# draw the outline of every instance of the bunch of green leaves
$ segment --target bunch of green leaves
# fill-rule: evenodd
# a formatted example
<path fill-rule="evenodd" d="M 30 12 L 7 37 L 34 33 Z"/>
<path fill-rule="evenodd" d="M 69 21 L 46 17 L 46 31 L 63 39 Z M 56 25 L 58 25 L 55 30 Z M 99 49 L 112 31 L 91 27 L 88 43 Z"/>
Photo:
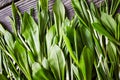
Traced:
<path fill-rule="evenodd" d="M 11 79 L 20 80 L 27 80 L 25 79 L 32 80 L 94 80 L 92 79 L 101 80 L 114 80 L 112 79 L 118 80 L 120 79 L 119 75 L 120 71 L 120 42 L 120 14 L 114 15 L 120 3 L 119 0 L 111 0 L 112 3 L 108 6 L 108 0 L 106 0 L 97 8 L 92 1 L 89 5 L 86 0 L 72 0 L 72 4 L 75 12 L 75 15 L 71 21 L 66 18 L 65 13 L 65 9 L 63 4 L 61 0 L 56 0 L 53 6 L 53 18 L 50 14 L 48 8 L 48 0 L 38 0 L 37 9 L 37 16 L 38 20 L 36 22 L 32 15 L 32 9 L 29 14 L 26 12 L 22 14 L 20 12 L 13 2 L 12 7 L 12 17 L 10 17 L 12 31 L 11 32 L 7 30 L 0 24 L 0 78 L 3 80 Z M 20 22 L 15 18 L 19 16 Z M 114 5 L 112 4 L 116 4 L 116 6 Z"/>
<path fill-rule="evenodd" d="M 54 12 L 54 24 L 48 9 L 48 0 L 39 0 L 37 6 L 38 13 L 37 11 L 38 18 L 37 24 L 36 22 L 32 16 L 32 10 L 29 15 L 27 12 L 24 12 L 24 14 L 21 14 L 17 7 L 16 7 L 14 3 L 12 5 L 12 17 L 10 17 L 10 19 L 12 26 L 12 31 L 10 32 L 7 30 L 1 25 L 0 26 L 0 51 L 1 49 L 0 56 L 0 65 L 1 75 L 3 80 L 7 78 L 8 78 L 11 80 L 13 79 L 18 80 L 27 80 L 25 79 L 32 80 L 64 80 L 66 76 L 65 71 L 65 66 L 66 62 L 65 61 L 65 57 L 62 49 L 62 45 L 61 45 L 63 42 L 60 28 L 62 25 L 64 21 L 65 15 L 65 10 L 61 0 L 56 0 L 56 1 L 53 8 Z M 16 17 L 19 16 L 20 22 L 19 24 L 19 21 L 18 23 Z"/>
<path fill-rule="evenodd" d="M 83 25 L 83 27 L 89 30 L 90 30 L 91 35 L 91 39 L 92 37 L 93 41 L 90 41 L 90 39 L 89 37 L 85 42 L 89 41 L 92 43 L 93 42 L 93 47 L 91 47 L 94 51 L 94 63 L 93 67 L 96 71 L 95 70 L 97 78 L 97 79 L 102 80 L 114 80 L 112 79 L 118 80 L 120 79 L 119 75 L 120 71 L 120 66 L 119 68 L 120 62 L 120 49 L 119 51 L 120 43 L 119 36 L 120 32 L 119 25 L 119 16 L 120 14 L 115 14 L 117 10 L 119 5 L 120 5 L 120 0 L 111 0 L 111 3 L 109 3 L 109 0 L 104 0 L 104 2 L 100 4 L 101 5 L 96 7 L 92 2 L 88 5 L 86 0 L 72 0 L 72 4 L 76 14 L 78 16 L 79 22 L 81 25 L 79 26 Z M 88 37 L 88 32 L 87 35 Z M 113 5 L 114 4 L 116 5 Z"/>

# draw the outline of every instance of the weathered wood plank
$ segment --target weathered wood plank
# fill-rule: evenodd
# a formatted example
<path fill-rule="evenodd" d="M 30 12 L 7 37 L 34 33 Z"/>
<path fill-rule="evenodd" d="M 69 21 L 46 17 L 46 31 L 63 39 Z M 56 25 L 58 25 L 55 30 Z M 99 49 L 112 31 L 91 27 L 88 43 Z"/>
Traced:
<path fill-rule="evenodd" d="M 21 0 L 23 1 L 19 1 L 15 3 L 19 9 L 22 13 L 26 11 L 29 12 L 30 8 L 32 8 L 36 9 L 36 0 L 23 0 L 25 1 Z M 10 29 L 10 22 L 8 18 L 8 16 L 11 16 L 12 15 L 11 10 L 12 12 L 11 8 L 11 4 L 10 6 L 8 6 L 0 10 L 0 23 L 1 23 L 6 26 Z"/>
<path fill-rule="evenodd" d="M 25 11 L 29 12 L 30 8 L 34 8 L 36 12 L 36 8 L 37 0 L 21 0 L 15 3 L 21 12 L 24 13 Z M 8 17 L 9 16 L 11 16 L 12 15 L 11 10 L 11 6 L 12 5 L 8 6 L 0 10 L 0 22 L 2 23 L 9 28 L 10 28 L 10 23 Z M 71 6 L 71 0 L 62 0 L 65 6 L 66 11 L 66 15 L 70 18 L 74 15 L 74 12 Z M 49 11 L 52 12 L 52 7 L 54 3 L 55 0 L 49 0 Z"/>
<path fill-rule="evenodd" d="M 5 3 L 6 4 L 11 1 L 18 1 L 15 3 L 21 12 L 24 13 L 25 11 L 29 12 L 30 8 L 34 8 L 36 13 L 36 8 L 37 0 L 0 0 L 1 5 L 3 3 Z M 8 6 L 0 10 L 0 23 L 1 23 L 8 27 L 9 29 L 10 27 L 10 23 L 8 17 L 9 16 L 13 15 L 11 13 L 11 5 Z M 62 1 L 64 5 L 66 10 L 66 14 L 69 18 L 70 20 L 74 15 L 74 11 L 71 5 L 71 0 L 62 0 Z M 52 12 L 52 7 L 55 1 L 56 0 L 49 0 L 49 11 Z M 93 1 L 96 5 L 100 3 L 98 2 L 104 1 L 102 0 L 94 0 Z M 88 0 L 88 2 L 89 4 L 92 0 Z M 4 2 L 7 1 L 6 3 Z M 120 12 L 120 9 L 119 10 Z"/>
<path fill-rule="evenodd" d="M 18 0 L 0 0 L 0 9 L 4 8 L 5 6 L 9 5 L 13 2 L 20 1 Z"/>

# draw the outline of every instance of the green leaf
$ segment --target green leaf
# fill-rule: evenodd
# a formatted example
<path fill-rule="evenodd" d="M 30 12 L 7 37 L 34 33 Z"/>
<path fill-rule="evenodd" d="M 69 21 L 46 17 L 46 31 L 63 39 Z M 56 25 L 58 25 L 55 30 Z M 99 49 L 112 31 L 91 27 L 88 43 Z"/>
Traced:
<path fill-rule="evenodd" d="M 42 37 L 42 39 L 40 39 L 40 41 L 41 45 L 45 37 L 45 31 L 46 33 L 47 24 L 49 23 L 48 19 L 49 20 L 48 7 L 48 0 L 39 0 L 38 3 L 37 7 L 38 9 L 37 8 L 38 12 L 38 25 L 40 33 L 39 32 L 41 38 Z"/>
<path fill-rule="evenodd" d="M 3 63 L 2 56 L 2 50 L 0 50 L 0 74 L 2 74 L 2 69 L 3 71 L 2 66 L 2 61 Z"/>
<path fill-rule="evenodd" d="M 102 47 L 100 43 L 100 40 L 98 39 L 94 36 L 93 37 L 95 43 L 95 47 L 96 51 L 98 57 L 100 57 L 101 54 L 104 55 L 103 52 Z"/>
<path fill-rule="evenodd" d="M 38 56 L 40 60 L 41 58 L 39 54 L 40 54 L 40 43 L 39 38 L 40 40 L 39 35 L 39 30 L 38 26 L 34 20 L 28 13 L 24 13 L 23 20 L 23 25 L 21 30 L 22 34 L 22 35 L 27 43 L 34 54 L 35 58 L 36 56 L 36 61 L 38 58 Z"/>
<path fill-rule="evenodd" d="M 54 42 L 54 39 L 56 38 L 54 38 L 56 34 L 55 26 L 51 26 L 46 35 L 46 39 L 47 49 L 48 51 Z"/>
<path fill-rule="evenodd" d="M 9 71 L 8 63 L 6 59 L 7 59 L 5 55 L 6 54 L 2 54 L 2 61 L 4 68 L 5 74 L 6 72 L 8 76 L 10 76 Z"/>
<path fill-rule="evenodd" d="M 13 59 L 16 61 L 16 59 L 14 55 L 14 49 L 13 51 L 14 47 L 15 43 L 14 45 L 15 40 L 14 42 L 14 37 L 13 36 L 10 32 L 6 31 L 4 35 L 4 40 L 6 44 L 7 45 L 4 44 L 5 49 L 6 48 L 5 54 L 6 52 L 7 54 L 8 55 Z"/>
<path fill-rule="evenodd" d="M 109 11 L 111 15 L 115 15 L 117 9 L 118 9 L 120 2 L 120 0 L 111 0 L 111 2 L 110 11 Z"/>
<path fill-rule="evenodd" d="M 81 8 L 81 12 L 83 13 L 85 20 L 86 18 L 86 23 L 87 21 L 90 22 L 88 12 L 87 13 L 88 8 L 88 4 L 86 4 L 86 0 L 81 0 L 79 1 Z"/>
<path fill-rule="evenodd" d="M 70 54 L 70 55 L 75 63 L 79 66 L 79 65 L 78 61 L 73 52 L 72 47 L 70 41 L 66 35 L 64 33 L 63 38 L 64 40 L 67 48 Z"/>
<path fill-rule="evenodd" d="M 43 58 L 42 64 L 43 68 L 48 69 L 49 69 L 49 66 L 48 61 L 44 56 L 44 60 Z"/>
<path fill-rule="evenodd" d="M 43 75 L 42 72 L 43 74 L 42 69 L 39 63 L 35 62 L 32 66 L 32 75 L 34 80 L 40 80 L 38 79 L 48 80 L 48 79 L 47 75 L 46 77 L 44 73 Z M 40 71 L 41 71 L 41 72 L 40 73 Z"/>
<path fill-rule="evenodd" d="M 31 76 L 29 68 L 28 59 L 27 55 L 29 55 L 25 52 L 27 52 L 25 48 L 17 41 L 16 40 L 14 50 L 14 54 L 17 60 L 17 62 L 16 62 L 19 66 L 20 68 L 23 72 L 26 77 L 30 80 L 31 80 Z"/>
<path fill-rule="evenodd" d="M 107 46 L 108 55 L 110 59 L 111 63 L 116 63 L 117 61 L 117 54 L 116 47 L 113 43 L 109 42 Z"/>
<path fill-rule="evenodd" d="M 61 0 L 56 0 L 54 5 L 53 6 L 54 18 L 55 22 L 56 30 L 58 36 L 60 35 L 60 31 L 59 33 L 60 30 L 61 25 L 62 27 L 62 22 L 64 21 L 65 15 L 65 9 L 63 4 Z"/>
<path fill-rule="evenodd" d="M 58 21 L 55 22 L 59 22 L 60 19 L 60 22 L 64 21 L 64 18 L 65 18 L 65 9 L 64 6 L 61 0 L 56 0 L 55 4 L 53 6 L 54 15 L 55 15 L 54 17 L 56 17 L 56 19 L 58 19 Z M 61 24 L 61 23 L 60 24 Z"/>
<path fill-rule="evenodd" d="M 53 45 L 48 53 L 48 62 L 50 65 L 50 67 L 53 73 L 56 80 L 64 80 L 65 72 L 65 60 L 64 55 L 61 49 L 56 45 L 54 45 L 54 47 Z"/>
<path fill-rule="evenodd" d="M 0 79 L 3 80 L 9 80 L 2 74 L 0 74 Z"/>
<path fill-rule="evenodd" d="M 74 46 L 74 28 L 69 25 L 65 27 L 63 27 L 64 29 L 64 34 L 67 36 L 69 40 L 73 50 L 75 49 Z"/>
<path fill-rule="evenodd" d="M 107 80 L 107 78 L 106 73 L 103 71 L 104 67 L 103 69 L 100 63 L 98 63 L 98 66 L 95 61 L 95 66 L 97 74 L 97 78 L 100 80 Z"/>
<path fill-rule="evenodd" d="M 39 63 L 36 62 L 32 64 L 32 76 L 34 80 L 40 80 L 38 79 L 45 80 L 54 80 L 54 79 L 50 72 L 47 70 L 43 68 L 42 67 Z"/>
<path fill-rule="evenodd" d="M 73 8 L 78 16 L 79 19 L 82 23 L 83 24 L 87 27 L 87 21 L 84 19 L 86 19 L 83 13 L 80 2 L 78 1 L 80 0 L 71 0 L 72 2 L 72 4 Z"/>
<path fill-rule="evenodd" d="M 94 51 L 94 45 L 92 36 L 92 32 L 90 32 L 89 28 L 87 28 L 83 26 L 79 28 L 79 29 L 81 33 L 82 41 L 84 45 L 85 47 L 85 45 L 89 47 L 89 50 L 90 48 L 93 53 Z"/>
<path fill-rule="evenodd" d="M 112 15 L 109 15 L 105 13 L 102 13 L 101 16 L 102 25 L 103 23 L 108 32 L 115 35 L 117 24 L 113 18 Z"/>
<path fill-rule="evenodd" d="M 40 0 L 39 2 L 39 4 L 40 2 L 39 7 L 41 7 L 42 10 L 46 10 L 47 12 L 48 8 L 48 0 Z"/>
<path fill-rule="evenodd" d="M 110 35 L 110 33 L 105 30 L 102 25 L 97 23 L 94 23 L 92 24 L 94 29 L 101 34 L 105 36 L 110 40 L 117 44 L 118 45 L 120 45 L 120 41 L 119 43 L 114 37 Z"/>
<path fill-rule="evenodd" d="M 2 25 L 0 23 L 0 33 L 3 34 L 6 32 Z"/>
<path fill-rule="evenodd" d="M 80 73 L 77 67 L 73 64 L 71 65 L 73 66 L 71 66 L 74 74 L 77 79 L 78 80 L 82 80 L 80 79 L 84 76 L 81 77 Z"/>
<path fill-rule="evenodd" d="M 116 30 L 116 39 L 119 40 L 120 40 L 120 14 L 118 14 L 117 19 L 118 24 Z"/>
<path fill-rule="evenodd" d="M 83 49 L 80 60 L 80 65 L 79 63 L 80 67 L 80 68 L 82 72 L 84 79 L 85 80 L 92 80 L 92 72 L 94 59 L 94 56 L 90 49 L 85 46 Z"/>
<path fill-rule="evenodd" d="M 81 51 L 83 47 L 83 45 L 81 41 L 81 37 L 79 33 L 78 34 L 78 30 L 74 30 L 74 41 L 75 47 L 76 57 L 79 59 L 81 52 Z"/>
<path fill-rule="evenodd" d="M 14 47 L 14 40 L 12 34 L 10 32 L 6 31 L 4 35 L 5 41 L 8 46 L 12 51 Z"/>
<path fill-rule="evenodd" d="M 20 75 L 14 65 L 14 64 L 8 56 L 9 55 L 7 55 L 3 53 L 2 55 L 3 59 L 4 66 L 6 71 L 9 76 L 13 76 L 14 79 L 19 80 L 20 79 Z M 3 70 L 3 72 L 4 72 L 4 71 Z"/>
<path fill-rule="evenodd" d="M 18 22 L 17 24 L 17 17 L 16 19 L 17 15 L 17 8 L 15 4 L 13 2 L 12 5 L 12 18 L 14 18 L 9 20 L 11 20 L 12 28 L 14 33 L 17 34 L 17 30 L 18 30 L 17 26 Z"/>
<path fill-rule="evenodd" d="M 33 80 L 36 76 L 37 78 L 36 74 L 41 68 L 40 64 L 36 62 L 35 61 L 32 65 L 32 72 Z"/>
<path fill-rule="evenodd" d="M 116 69 L 117 59 L 117 51 L 116 47 L 113 43 L 109 42 L 107 46 L 108 57 L 110 60 L 111 65 L 110 69 L 110 73 L 109 73 L 113 78 L 114 70 Z"/>

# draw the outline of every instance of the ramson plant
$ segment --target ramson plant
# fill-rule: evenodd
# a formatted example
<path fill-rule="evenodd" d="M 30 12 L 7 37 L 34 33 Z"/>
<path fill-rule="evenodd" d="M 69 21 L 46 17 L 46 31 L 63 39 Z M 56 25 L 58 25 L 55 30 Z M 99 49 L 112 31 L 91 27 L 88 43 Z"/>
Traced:
<path fill-rule="evenodd" d="M 63 4 L 61 0 L 55 0 L 53 7 L 53 17 L 50 13 L 48 9 L 48 0 L 38 0 L 37 5 L 37 22 L 32 15 L 32 10 L 30 13 L 24 12 L 22 15 L 14 3 L 12 5 L 12 17 L 10 17 L 11 25 L 11 31 L 5 29 L 4 26 L 0 25 L 0 79 L 3 80 L 120 80 L 120 14 L 116 12 L 120 4 L 120 0 L 111 0 L 111 4 L 109 0 L 104 0 L 104 2 L 100 4 L 96 7 L 92 1 L 88 4 L 87 0 L 71 0 L 72 5 L 75 12 L 75 14 L 72 20 L 67 19 L 65 15 L 65 9 Z M 17 17 L 20 17 L 18 22 Z"/>

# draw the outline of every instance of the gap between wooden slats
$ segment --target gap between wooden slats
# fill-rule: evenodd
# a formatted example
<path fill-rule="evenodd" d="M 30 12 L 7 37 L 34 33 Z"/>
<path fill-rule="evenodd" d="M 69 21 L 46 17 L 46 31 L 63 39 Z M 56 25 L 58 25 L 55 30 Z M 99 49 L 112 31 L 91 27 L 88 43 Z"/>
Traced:
<path fill-rule="evenodd" d="M 24 13 L 25 11 L 29 12 L 30 10 L 30 8 L 34 8 L 36 10 L 36 6 L 37 0 L 26 0 L 22 1 L 19 1 L 15 3 L 18 7 L 21 12 Z M 9 20 L 7 16 L 11 16 L 12 15 L 11 10 L 11 4 L 10 6 L 3 8 L 5 9 L 0 10 L 0 22 L 1 22 L 10 29 L 10 24 Z M 72 1 L 68 0 L 62 0 L 65 6 L 66 10 L 66 15 L 68 15 L 68 17 L 72 17 L 74 14 L 73 10 L 71 6 L 71 3 L 70 2 Z M 52 11 L 52 7 L 54 3 L 54 0 L 50 0 L 49 3 L 49 10 Z M 36 12 L 38 11 L 34 11 Z"/>
<path fill-rule="evenodd" d="M 9 5 L 13 2 L 16 2 L 20 0 L 0 0 L 0 9 L 1 9 Z"/>

